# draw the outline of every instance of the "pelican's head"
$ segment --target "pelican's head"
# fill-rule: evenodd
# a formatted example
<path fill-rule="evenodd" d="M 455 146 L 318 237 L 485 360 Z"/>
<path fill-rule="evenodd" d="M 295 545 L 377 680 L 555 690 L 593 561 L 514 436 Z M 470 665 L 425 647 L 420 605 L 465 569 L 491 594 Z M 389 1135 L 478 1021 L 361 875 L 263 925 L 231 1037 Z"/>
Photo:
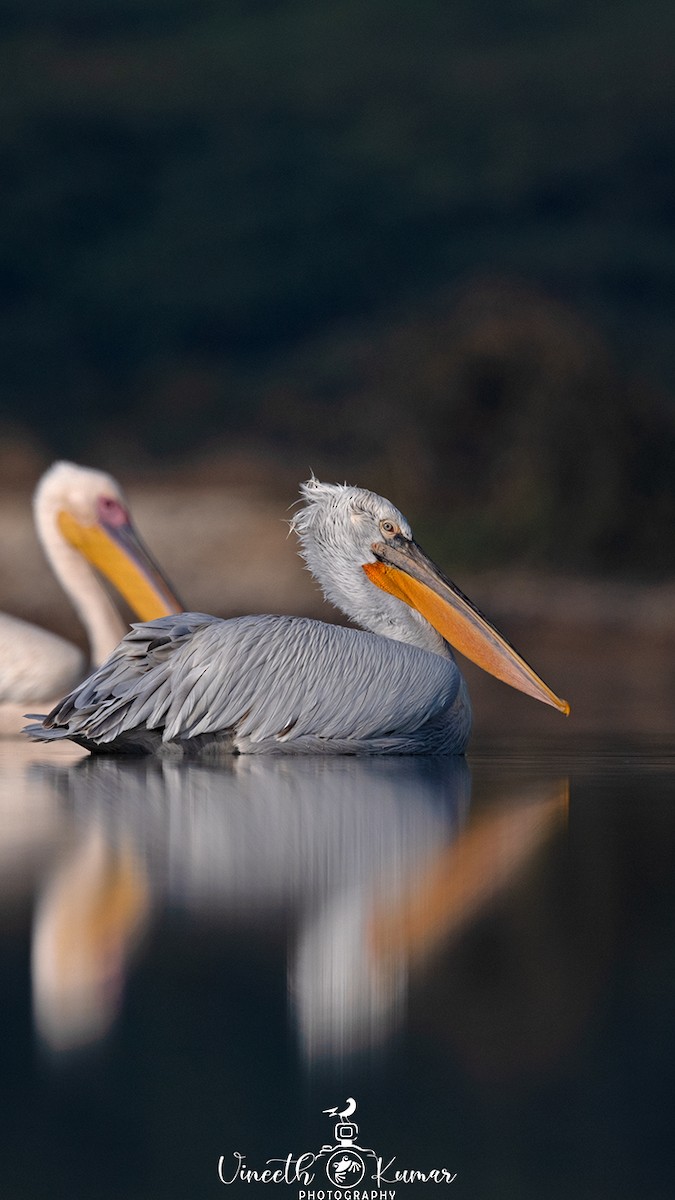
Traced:
<path fill-rule="evenodd" d="M 400 626 L 402 606 L 374 591 L 362 570 L 364 563 L 375 564 L 377 560 L 373 549 L 387 534 L 387 530 L 400 530 L 405 538 L 412 540 L 412 532 L 403 515 L 387 500 L 367 490 L 346 485 L 324 483 L 313 477 L 299 488 L 305 504 L 294 515 L 291 526 L 301 541 L 301 552 L 310 571 L 320 583 L 327 598 L 362 625 L 404 640 L 414 640 L 403 631 L 387 627 L 392 621 Z M 420 634 L 425 622 L 417 621 Z"/>
<path fill-rule="evenodd" d="M 554 694 L 491 623 L 436 566 L 414 541 L 409 523 L 389 500 L 366 490 L 346 485 L 325 484 L 313 478 L 300 486 L 305 503 L 293 518 L 292 527 L 300 538 L 302 554 L 311 572 L 320 582 L 327 598 L 367 629 L 431 649 L 441 649 L 446 642 L 499 679 L 567 714 L 570 706 Z"/>
<path fill-rule="evenodd" d="M 114 479 L 104 472 L 61 461 L 52 465 L 39 481 L 33 500 L 36 525 L 45 550 L 53 557 L 60 543 L 77 551 L 109 580 L 142 620 L 150 620 L 169 613 L 182 611 L 183 607 L 135 531 L 123 492 Z"/>

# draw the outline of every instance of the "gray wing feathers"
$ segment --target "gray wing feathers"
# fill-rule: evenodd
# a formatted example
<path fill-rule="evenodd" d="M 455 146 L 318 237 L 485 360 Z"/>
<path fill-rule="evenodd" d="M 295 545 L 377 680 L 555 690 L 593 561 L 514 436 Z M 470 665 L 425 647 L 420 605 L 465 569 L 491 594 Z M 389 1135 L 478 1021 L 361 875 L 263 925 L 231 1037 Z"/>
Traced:
<path fill-rule="evenodd" d="M 181 651 L 205 624 L 216 623 L 218 619 L 200 614 L 182 614 L 178 617 L 161 618 L 153 622 L 134 625 L 106 662 L 49 714 L 44 723 L 47 728 L 67 727 L 69 735 L 76 733 L 98 741 L 111 742 L 122 733 L 141 726 L 152 729 L 162 728 L 171 696 L 177 662 Z"/>
<path fill-rule="evenodd" d="M 77 736 L 99 742 L 110 742 L 134 729 L 163 730 L 163 741 L 183 740 L 232 731 L 237 740 L 254 745 L 273 738 L 290 744 L 303 737 L 307 744 L 385 739 L 388 744 L 442 718 L 457 697 L 461 678 L 453 661 L 373 634 L 296 617 L 253 616 L 224 621 L 203 614 L 181 614 L 134 626 L 106 663 L 53 711 L 45 722 L 45 729 L 62 727 L 64 736 Z"/>

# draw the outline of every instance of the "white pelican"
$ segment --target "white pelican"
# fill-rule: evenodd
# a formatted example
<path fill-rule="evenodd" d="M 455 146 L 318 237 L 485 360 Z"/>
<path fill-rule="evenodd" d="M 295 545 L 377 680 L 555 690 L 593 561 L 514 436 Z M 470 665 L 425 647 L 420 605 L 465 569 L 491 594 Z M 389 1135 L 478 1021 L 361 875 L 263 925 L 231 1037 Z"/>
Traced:
<path fill-rule="evenodd" d="M 470 730 L 470 707 L 466 688 L 450 648 L 450 643 L 494 675 L 567 714 L 569 710 L 465 596 L 448 580 L 414 542 L 408 521 L 388 500 L 360 488 L 325 484 L 313 478 L 300 487 L 305 502 L 292 521 L 309 568 L 322 585 L 326 597 L 363 627 L 363 631 L 297 617 L 251 616 L 225 620 L 202 614 L 184 614 L 134 626 L 104 665 L 27 732 L 38 740 L 69 739 L 98 753 L 164 753 L 215 758 L 228 753 L 463 753 Z"/>
<path fill-rule="evenodd" d="M 106 473 L 65 462 L 57 462 L 42 476 L 34 495 L 34 518 L 40 541 L 57 578 L 71 599 L 88 633 L 91 663 L 98 667 L 108 656 L 129 628 L 121 619 L 94 569 L 105 575 L 143 621 L 180 611 L 182 607 L 134 531 L 125 499 L 119 485 Z M 87 671 L 87 658 L 77 646 L 48 631 L 8 614 L 0 614 L 0 734 L 18 733 L 22 729 L 27 705 L 51 704 L 81 680 Z"/>

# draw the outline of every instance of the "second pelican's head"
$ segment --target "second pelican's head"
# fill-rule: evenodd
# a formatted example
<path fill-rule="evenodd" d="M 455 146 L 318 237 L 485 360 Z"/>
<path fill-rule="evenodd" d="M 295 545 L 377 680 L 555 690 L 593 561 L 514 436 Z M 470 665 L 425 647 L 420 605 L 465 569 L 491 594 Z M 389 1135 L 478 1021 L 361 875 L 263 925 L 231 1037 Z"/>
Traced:
<path fill-rule="evenodd" d="M 170 613 L 182 611 L 183 607 L 135 531 L 123 492 L 111 476 L 101 471 L 61 461 L 55 463 L 42 477 L 35 491 L 33 502 L 36 526 L 44 548 L 58 570 L 59 552 L 76 551 L 111 582 L 141 620 L 150 620 Z"/>
<path fill-rule="evenodd" d="M 322 483 L 313 477 L 300 487 L 305 503 L 291 523 L 301 542 L 301 552 L 310 570 L 320 583 L 327 598 L 358 623 L 374 632 L 442 653 L 446 642 L 500 680 L 568 714 L 569 704 L 555 695 L 503 636 L 424 553 L 414 540 L 409 523 L 390 501 L 362 488 Z"/>

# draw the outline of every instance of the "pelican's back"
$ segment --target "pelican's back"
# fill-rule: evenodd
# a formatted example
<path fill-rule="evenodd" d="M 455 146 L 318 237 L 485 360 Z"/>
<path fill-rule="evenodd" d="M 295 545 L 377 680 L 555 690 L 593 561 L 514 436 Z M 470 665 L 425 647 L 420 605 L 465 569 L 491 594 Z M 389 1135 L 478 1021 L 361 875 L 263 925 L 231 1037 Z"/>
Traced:
<path fill-rule="evenodd" d="M 29 727 L 30 736 L 43 740 L 69 738 L 97 752 L 271 753 L 462 753 L 469 734 L 470 714 L 465 687 L 454 660 L 370 633 L 296 617 L 254 616 L 224 620 L 201 614 L 181 614 L 134 626 L 104 665 L 75 690 L 40 725 Z"/>
<path fill-rule="evenodd" d="M 12 615 L 0 613 L 0 702 L 11 702 L 18 705 L 35 702 L 35 696 L 52 701 L 81 678 L 85 668 L 85 656 L 79 648 L 57 635 Z"/>

